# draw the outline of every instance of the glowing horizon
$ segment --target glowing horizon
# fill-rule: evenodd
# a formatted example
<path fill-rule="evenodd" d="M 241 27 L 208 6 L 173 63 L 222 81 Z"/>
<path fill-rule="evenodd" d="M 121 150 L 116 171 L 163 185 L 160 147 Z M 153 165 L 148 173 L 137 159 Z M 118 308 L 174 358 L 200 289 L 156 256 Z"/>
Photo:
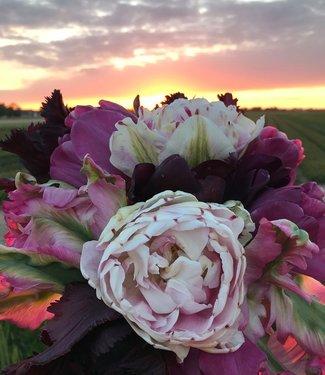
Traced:
<path fill-rule="evenodd" d="M 304 109 L 325 110 L 325 105 L 324 101 L 325 95 L 325 86 L 318 87 L 309 87 L 287 88 L 256 90 L 231 90 L 233 96 L 237 98 L 240 107 L 249 109 L 254 107 L 269 108 L 275 107 L 281 109 Z M 130 97 L 115 97 L 109 96 L 98 97 L 94 96 L 86 97 L 71 97 L 67 96 L 62 92 L 65 104 L 71 107 L 78 105 L 90 105 L 97 106 L 100 99 L 105 99 L 117 103 L 127 108 L 132 108 L 134 99 L 137 93 Z M 139 92 L 141 105 L 149 109 L 153 109 L 156 104 L 160 104 L 165 98 L 165 94 L 170 94 L 177 91 L 183 92 L 182 90 L 168 90 L 163 94 L 153 92 L 153 94 L 141 96 Z M 224 93 L 228 90 L 223 90 L 216 92 L 196 92 L 193 90 L 184 91 L 184 93 L 188 98 L 203 97 L 211 101 L 218 101 L 217 94 Z M 39 110 L 41 102 L 44 98 L 40 98 L 40 101 L 17 103 L 22 110 Z M 45 93 L 44 96 L 47 96 L 51 93 Z"/>

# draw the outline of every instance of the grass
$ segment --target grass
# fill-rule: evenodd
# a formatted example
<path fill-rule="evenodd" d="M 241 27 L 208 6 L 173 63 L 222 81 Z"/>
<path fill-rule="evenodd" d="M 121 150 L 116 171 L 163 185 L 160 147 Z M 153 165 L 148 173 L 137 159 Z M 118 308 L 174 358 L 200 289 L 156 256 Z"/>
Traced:
<path fill-rule="evenodd" d="M 15 363 L 44 349 L 44 345 L 41 344 L 38 337 L 40 332 L 39 331 L 31 332 L 29 330 L 21 329 L 13 325 L 8 322 L 0 322 L 0 369 L 1 369 L 10 364 Z"/>
<path fill-rule="evenodd" d="M 0 177 L 15 177 L 16 172 L 22 169 L 22 165 L 19 159 L 16 155 L 0 150 Z M 10 135 L 10 130 L 16 127 L 25 127 L 30 124 L 31 120 L 29 119 L 24 119 L 23 121 L 20 119 L 11 120 L 7 119 L 0 119 L 0 138 L 1 140 L 5 139 L 6 135 Z"/>
<path fill-rule="evenodd" d="M 287 134 L 289 138 L 294 139 L 298 138 L 302 139 L 305 152 L 307 156 L 300 168 L 300 174 L 309 180 L 314 180 L 325 185 L 325 111 L 265 111 L 267 125 L 274 125 Z M 38 341 L 37 337 L 39 332 L 35 332 L 31 333 L 26 330 L 22 330 L 5 322 L 0 322 L 0 368 L 31 355 L 35 352 L 42 350 L 42 346 Z M 0 151 L 0 177 L 14 177 L 17 171 L 22 170 L 21 165 L 17 157 L 6 152 Z M 5 135 L 9 133 L 12 128 L 16 126 L 27 126 L 31 121 L 30 119 L 16 120 L 11 121 L 5 120 L 0 120 L 0 139 L 3 139 Z M 263 113 L 250 111 L 246 115 L 255 120 Z"/>

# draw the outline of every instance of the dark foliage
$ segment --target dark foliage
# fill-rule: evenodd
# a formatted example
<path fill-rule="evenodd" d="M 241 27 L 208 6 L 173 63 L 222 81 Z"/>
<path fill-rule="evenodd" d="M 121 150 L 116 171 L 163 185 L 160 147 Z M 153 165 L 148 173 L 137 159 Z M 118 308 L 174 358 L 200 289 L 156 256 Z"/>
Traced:
<path fill-rule="evenodd" d="M 219 94 L 218 96 L 218 99 L 224 103 L 227 107 L 230 105 L 235 105 L 237 109 L 238 110 L 239 110 L 239 106 L 237 106 L 238 99 L 233 97 L 231 93 L 227 93 L 223 94 Z"/>
<path fill-rule="evenodd" d="M 13 129 L 7 138 L 0 140 L 0 147 L 5 151 L 16 154 L 21 160 L 26 169 L 35 176 L 39 183 L 46 182 L 49 178 L 50 157 L 52 153 L 57 146 L 59 138 L 68 133 L 70 129 L 65 126 L 64 121 L 70 110 L 64 105 L 62 96 L 59 90 L 54 90 L 51 96 L 45 98 L 45 102 L 42 103 L 41 114 L 45 121 L 42 123 L 32 124 L 27 128 Z"/>
<path fill-rule="evenodd" d="M 96 292 L 86 284 L 70 284 L 59 302 L 52 305 L 49 310 L 56 315 L 47 325 L 41 336 L 42 340 L 49 348 L 43 352 L 10 367 L 3 371 L 3 375 L 60 375 L 64 374 L 79 375 L 122 375 L 126 374 L 135 375 L 165 375 L 167 371 L 163 352 L 155 349 L 136 334 L 124 318 L 106 305 L 96 297 Z"/>
<path fill-rule="evenodd" d="M 15 183 L 14 179 L 4 178 L 0 178 L 0 190 L 2 190 L 8 193 L 9 192 L 15 190 Z"/>
<path fill-rule="evenodd" d="M 165 95 L 165 100 L 161 102 L 161 105 L 166 105 L 170 104 L 176 100 L 181 98 L 183 99 L 187 99 L 187 98 L 184 93 L 178 92 L 168 95 Z"/>

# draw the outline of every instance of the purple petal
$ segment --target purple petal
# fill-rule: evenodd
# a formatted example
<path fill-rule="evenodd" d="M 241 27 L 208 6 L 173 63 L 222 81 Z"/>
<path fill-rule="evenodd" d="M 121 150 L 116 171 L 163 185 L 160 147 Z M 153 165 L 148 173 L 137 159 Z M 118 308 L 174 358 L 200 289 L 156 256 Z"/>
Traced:
<path fill-rule="evenodd" d="M 108 111 L 95 110 L 87 112 L 77 119 L 71 130 L 71 136 L 75 149 L 76 154 L 81 161 L 88 152 L 96 163 L 111 173 L 115 173 L 114 167 L 109 163 L 110 153 L 109 147 L 108 147 L 111 134 L 115 131 L 115 124 L 125 117 L 121 113 Z"/>
<path fill-rule="evenodd" d="M 51 157 L 51 162 L 50 173 L 51 177 L 58 180 L 63 181 L 73 186 L 78 187 L 83 185 L 87 182 L 86 176 L 81 173 L 82 164 L 81 160 L 77 157 L 74 146 L 71 140 L 67 140 L 55 149 Z"/>
<path fill-rule="evenodd" d="M 122 106 L 116 103 L 110 101 L 104 100 L 100 100 L 99 103 L 101 108 L 115 112 L 119 112 L 125 117 L 130 117 L 132 120 L 137 121 L 137 119 L 136 115 L 132 112 L 126 109 Z"/>
<path fill-rule="evenodd" d="M 199 367 L 199 359 L 200 351 L 196 349 L 191 349 L 188 355 L 183 362 L 184 363 L 179 363 L 176 361 L 176 357 L 174 353 L 169 353 L 165 355 L 166 361 L 166 365 L 168 370 L 167 373 L 169 375 L 203 375 Z"/>
<path fill-rule="evenodd" d="M 177 191 L 178 190 L 196 194 L 200 189 L 200 184 L 195 178 L 184 158 L 183 158 L 178 155 L 171 155 L 166 159 L 156 168 L 150 164 L 140 164 L 136 166 L 132 178 L 131 188 L 129 192 L 129 197 L 135 201 L 144 201 L 161 192 L 167 190 Z"/>
<path fill-rule="evenodd" d="M 307 269 L 299 269 L 300 272 L 313 277 L 320 281 L 325 281 L 325 212 L 324 191 L 320 186 L 315 183 L 307 183 L 299 186 L 290 186 L 269 190 L 264 193 L 249 206 L 252 219 L 257 225 L 262 218 L 266 218 L 269 220 L 286 219 L 292 221 L 300 228 L 308 232 L 311 241 L 317 244 L 319 248 L 319 253 L 313 255 L 312 259 L 307 259 Z"/>
<path fill-rule="evenodd" d="M 261 351 L 258 347 L 246 339 L 245 343 L 236 351 L 232 353 L 222 354 L 214 354 L 201 351 L 199 357 L 200 369 L 204 375 L 244 375 L 257 375 L 262 362 L 266 359 L 265 353 Z"/>
<path fill-rule="evenodd" d="M 64 138 L 51 157 L 51 167 L 50 172 L 52 178 L 56 178 L 69 183 L 76 187 L 82 186 L 85 182 L 85 178 L 80 171 L 82 167 L 83 159 L 86 154 L 89 154 L 94 161 L 102 168 L 113 174 L 117 174 L 125 177 L 123 173 L 115 168 L 109 161 L 110 156 L 109 141 L 112 134 L 115 130 L 115 124 L 126 117 L 134 117 L 133 113 L 114 103 L 101 101 L 101 108 L 96 108 L 89 106 L 78 106 L 70 114 L 66 120 L 66 125 L 71 129 L 70 138 Z"/>

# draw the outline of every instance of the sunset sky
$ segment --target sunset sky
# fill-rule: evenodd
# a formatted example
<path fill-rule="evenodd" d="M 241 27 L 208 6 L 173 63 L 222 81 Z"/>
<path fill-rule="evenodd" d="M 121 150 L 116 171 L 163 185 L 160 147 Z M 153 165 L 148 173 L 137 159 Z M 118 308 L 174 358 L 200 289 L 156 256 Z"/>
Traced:
<path fill-rule="evenodd" d="M 165 95 L 180 90 L 190 97 L 207 97 L 211 100 L 216 99 L 218 93 L 230 91 L 238 97 L 240 106 L 325 108 L 325 0 L 279 0 L 275 1 L 225 0 L 9 0 L 0 0 L 0 103 L 16 102 L 24 109 L 30 108 L 37 109 L 41 101 L 55 88 L 61 89 L 67 104 L 96 104 L 101 97 L 130 107 L 135 96 L 139 94 L 144 105 L 151 107 L 162 100 Z"/>

